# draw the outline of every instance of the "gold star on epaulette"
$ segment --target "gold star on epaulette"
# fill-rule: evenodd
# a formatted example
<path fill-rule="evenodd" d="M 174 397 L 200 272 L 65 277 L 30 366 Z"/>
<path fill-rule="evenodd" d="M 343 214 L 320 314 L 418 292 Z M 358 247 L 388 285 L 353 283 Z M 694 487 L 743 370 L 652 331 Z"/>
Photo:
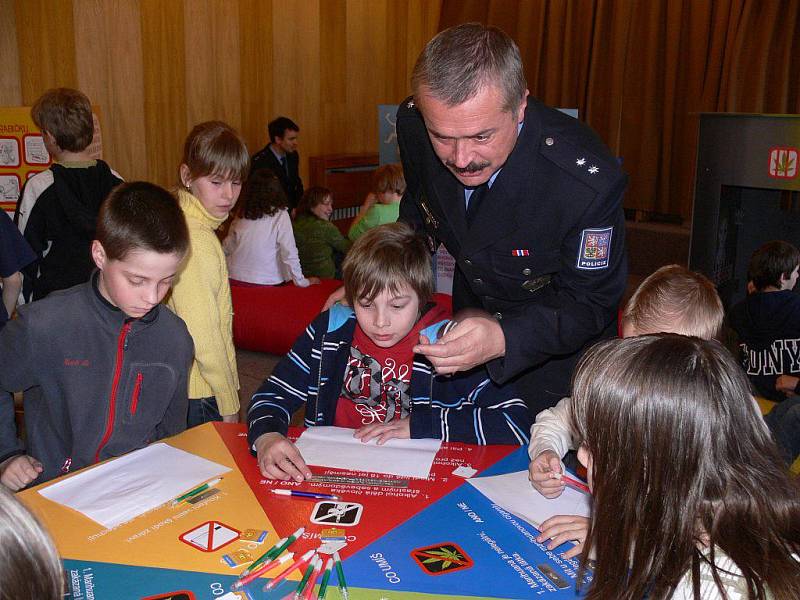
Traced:
<path fill-rule="evenodd" d="M 412 109 L 415 107 L 415 103 L 413 99 L 406 104 L 407 108 Z"/>
<path fill-rule="evenodd" d="M 593 165 L 588 169 L 588 172 L 591 174 L 596 174 L 598 171 L 599 173 L 599 168 L 597 166 Z"/>

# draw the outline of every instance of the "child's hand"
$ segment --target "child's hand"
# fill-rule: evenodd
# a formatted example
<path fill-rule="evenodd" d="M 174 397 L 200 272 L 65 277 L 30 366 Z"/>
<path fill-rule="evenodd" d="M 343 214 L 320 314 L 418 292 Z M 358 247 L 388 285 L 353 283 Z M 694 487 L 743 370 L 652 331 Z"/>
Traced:
<path fill-rule="evenodd" d="M 790 395 L 794 395 L 796 387 L 800 378 L 789 375 L 780 375 L 777 379 L 775 385 L 776 390 L 782 392 L 788 396 Z"/>
<path fill-rule="evenodd" d="M 550 541 L 547 545 L 548 550 L 552 550 L 558 546 L 568 541 L 573 540 L 579 543 L 562 554 L 566 558 L 572 558 L 578 555 L 582 552 L 584 543 L 588 534 L 589 524 L 589 519 L 583 516 L 571 515 L 557 515 L 546 520 L 542 523 L 540 528 L 541 532 L 536 541 L 541 543 L 549 539 Z"/>
<path fill-rule="evenodd" d="M 556 498 L 564 491 L 564 485 L 561 480 L 562 469 L 560 459 L 556 453 L 550 450 L 546 450 L 540 454 L 529 463 L 529 478 L 533 487 L 546 498 Z"/>
<path fill-rule="evenodd" d="M 281 434 L 272 432 L 261 435 L 255 443 L 259 468 L 263 476 L 269 478 L 283 480 L 293 479 L 298 482 L 311 478 L 312 474 L 295 445 Z"/>
<path fill-rule="evenodd" d="M 354 437 L 365 443 L 377 437 L 377 444 L 380 445 L 391 439 L 410 439 L 410 418 L 403 418 L 401 419 L 395 419 L 387 423 L 377 423 L 364 426 L 354 432 Z"/>
<path fill-rule="evenodd" d="M 313 285 L 320 284 L 321 282 L 320 278 L 318 277 L 308 277 L 307 280 L 309 284 L 309 285 Z"/>
<path fill-rule="evenodd" d="M 36 479 L 43 470 L 42 464 L 34 458 L 26 455 L 20 455 L 9 458 L 0 465 L 0 482 L 14 492 L 23 488 Z"/>
<path fill-rule="evenodd" d="M 370 192 L 366 197 L 361 207 L 361 211 L 365 212 L 375 205 L 378 200 L 378 196 L 374 192 Z"/>

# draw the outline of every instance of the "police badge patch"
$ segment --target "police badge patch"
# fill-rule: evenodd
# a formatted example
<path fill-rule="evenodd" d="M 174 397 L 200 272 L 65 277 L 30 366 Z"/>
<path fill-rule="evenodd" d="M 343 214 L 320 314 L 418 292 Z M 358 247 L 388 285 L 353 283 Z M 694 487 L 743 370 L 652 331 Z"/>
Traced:
<path fill-rule="evenodd" d="M 584 229 L 581 234 L 581 238 L 576 266 L 578 269 L 589 270 L 593 270 L 607 268 L 609 264 L 610 254 L 610 247 L 613 230 L 613 227 L 593 229 Z"/>

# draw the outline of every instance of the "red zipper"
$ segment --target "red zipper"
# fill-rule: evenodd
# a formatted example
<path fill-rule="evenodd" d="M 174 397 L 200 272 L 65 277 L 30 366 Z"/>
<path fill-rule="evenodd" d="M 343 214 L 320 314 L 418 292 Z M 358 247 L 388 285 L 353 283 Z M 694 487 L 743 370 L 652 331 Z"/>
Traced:
<path fill-rule="evenodd" d="M 132 396 L 130 407 L 130 414 L 133 415 L 136 413 L 143 377 L 141 372 L 138 372 Z"/>
<path fill-rule="evenodd" d="M 99 462 L 99 458 L 101 450 L 107 443 L 112 433 L 115 420 L 116 402 L 116 398 L 119 381 L 123 363 L 126 338 L 131 328 L 131 323 L 125 323 L 120 332 L 118 339 L 114 376 L 109 403 L 109 409 L 105 432 L 95 454 L 95 462 Z"/>

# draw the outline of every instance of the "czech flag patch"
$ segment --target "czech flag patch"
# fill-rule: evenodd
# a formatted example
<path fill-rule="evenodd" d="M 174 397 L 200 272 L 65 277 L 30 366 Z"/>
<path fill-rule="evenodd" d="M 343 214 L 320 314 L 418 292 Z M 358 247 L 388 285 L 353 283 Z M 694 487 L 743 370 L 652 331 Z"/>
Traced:
<path fill-rule="evenodd" d="M 511 251 L 512 255 L 512 256 L 519 257 L 529 256 L 531 252 L 527 249 L 516 249 Z"/>
<path fill-rule="evenodd" d="M 613 231 L 613 227 L 590 229 L 584 229 L 582 232 L 576 266 L 578 269 L 589 270 L 603 269 L 608 267 L 610 256 L 610 248 Z"/>

